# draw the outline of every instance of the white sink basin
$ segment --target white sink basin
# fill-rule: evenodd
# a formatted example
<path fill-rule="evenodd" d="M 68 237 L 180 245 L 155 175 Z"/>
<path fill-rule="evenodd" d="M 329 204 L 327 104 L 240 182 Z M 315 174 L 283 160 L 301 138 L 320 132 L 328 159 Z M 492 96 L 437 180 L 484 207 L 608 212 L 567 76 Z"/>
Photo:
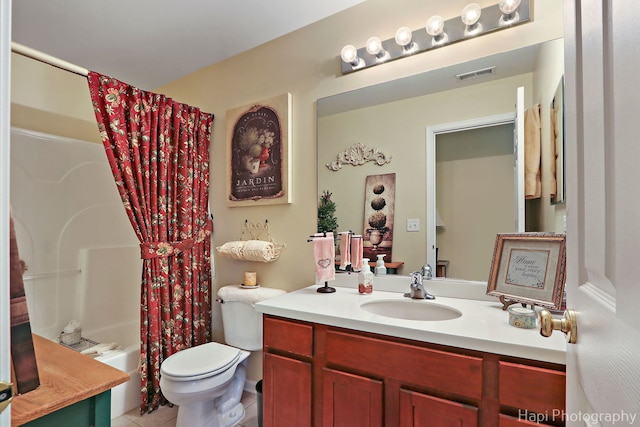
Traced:
<path fill-rule="evenodd" d="M 430 321 L 442 321 L 455 319 L 463 315 L 461 312 L 454 308 L 436 303 L 429 300 L 419 300 L 407 298 L 403 300 L 392 299 L 388 300 L 379 300 L 364 302 L 360 304 L 360 308 L 373 314 L 388 317 L 407 320 Z"/>

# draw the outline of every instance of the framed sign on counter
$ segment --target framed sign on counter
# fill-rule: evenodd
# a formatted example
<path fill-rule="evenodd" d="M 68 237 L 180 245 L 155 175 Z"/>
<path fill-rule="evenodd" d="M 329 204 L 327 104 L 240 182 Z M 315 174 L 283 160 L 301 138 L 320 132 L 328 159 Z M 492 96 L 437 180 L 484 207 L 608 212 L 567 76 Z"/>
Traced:
<path fill-rule="evenodd" d="M 560 309 L 563 297 L 566 267 L 566 239 L 564 234 L 546 233 L 517 233 L 513 234 L 497 234 L 490 274 L 486 294 L 500 297 L 502 301 L 517 302 L 555 309 Z"/>

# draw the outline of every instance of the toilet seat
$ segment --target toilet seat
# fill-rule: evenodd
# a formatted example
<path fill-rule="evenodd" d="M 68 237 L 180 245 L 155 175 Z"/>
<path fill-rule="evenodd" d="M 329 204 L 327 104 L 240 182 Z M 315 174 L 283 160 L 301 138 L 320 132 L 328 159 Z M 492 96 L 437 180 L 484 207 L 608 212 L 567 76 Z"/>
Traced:
<path fill-rule="evenodd" d="M 167 358 L 161 365 L 161 375 L 166 375 L 176 381 L 192 381 L 214 376 L 226 370 L 237 362 L 241 355 L 241 350 L 237 348 L 214 342 L 204 344 L 183 350 L 176 353 Z"/>

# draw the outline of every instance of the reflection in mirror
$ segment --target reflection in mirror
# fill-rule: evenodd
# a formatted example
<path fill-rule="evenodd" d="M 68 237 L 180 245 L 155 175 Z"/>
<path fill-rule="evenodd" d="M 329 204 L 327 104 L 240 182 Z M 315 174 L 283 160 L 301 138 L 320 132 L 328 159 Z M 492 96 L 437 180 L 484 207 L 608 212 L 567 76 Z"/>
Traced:
<path fill-rule="evenodd" d="M 559 82 L 550 107 L 551 125 L 550 134 L 552 139 L 551 148 L 551 159 L 552 177 L 550 187 L 550 199 L 552 204 L 565 203 L 565 192 L 564 169 L 565 171 L 564 144 L 564 78 L 562 77 Z"/>
<path fill-rule="evenodd" d="M 517 88 L 524 87 L 524 108 L 540 103 L 541 107 L 541 177 L 543 190 L 540 198 L 527 201 L 526 212 L 527 230 L 562 232 L 564 205 L 550 205 L 547 173 L 550 132 L 549 128 L 550 104 L 563 71 L 563 40 L 555 40 L 541 45 L 532 46 L 394 81 L 318 100 L 318 194 L 325 190 L 332 192 L 339 224 L 343 230 L 364 231 L 365 180 L 368 175 L 396 173 L 395 226 L 393 232 L 393 259 L 384 261 L 404 262 L 399 274 L 408 274 L 419 269 L 427 260 L 427 236 L 436 236 L 435 220 L 432 230 L 427 227 L 428 212 L 435 214 L 436 203 L 428 205 L 428 195 L 432 183 L 428 182 L 428 166 L 434 159 L 427 158 L 426 129 L 438 125 L 498 115 L 514 114 Z M 444 193 L 450 198 L 454 212 L 473 209 L 471 223 L 477 229 L 486 227 L 485 220 L 498 218 L 508 208 L 509 214 L 498 228 L 503 232 L 514 231 L 514 209 L 496 205 L 497 193 L 508 192 L 513 207 L 513 191 L 495 188 L 494 195 L 488 195 L 471 207 L 457 206 L 466 197 L 445 188 Z M 488 280 L 492 247 L 486 253 L 464 254 L 460 259 L 448 249 L 446 257 L 449 261 L 447 276 L 468 280 Z M 392 159 L 382 166 L 371 161 L 359 166 L 346 165 L 338 171 L 332 171 L 326 166 L 348 147 L 358 142 L 382 151 Z M 484 269 L 466 278 L 463 270 L 457 270 L 458 265 L 488 256 Z M 494 67 L 494 73 L 479 78 L 460 81 L 454 75 Z M 453 222 L 449 223 L 443 208 L 440 212 L 447 233 L 454 233 Z M 453 184 L 459 177 L 452 175 L 442 180 Z M 516 185 L 512 168 L 509 183 Z M 465 148 L 462 156 L 472 148 Z"/>
<path fill-rule="evenodd" d="M 464 278 L 470 280 L 487 280 L 486 270 L 492 259 L 492 253 L 497 233 L 516 232 L 514 217 L 516 182 L 514 178 L 514 122 L 446 133 L 436 135 L 435 188 L 436 206 L 445 226 L 438 227 L 436 223 L 437 265 L 442 266 L 442 275 Z M 480 220 L 483 226 L 476 226 Z"/>

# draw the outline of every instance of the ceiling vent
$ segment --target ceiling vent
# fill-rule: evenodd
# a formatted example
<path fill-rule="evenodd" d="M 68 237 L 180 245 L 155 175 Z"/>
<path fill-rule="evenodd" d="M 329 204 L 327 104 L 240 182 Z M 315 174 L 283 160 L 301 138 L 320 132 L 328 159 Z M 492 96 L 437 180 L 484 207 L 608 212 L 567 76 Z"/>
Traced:
<path fill-rule="evenodd" d="M 455 77 L 461 81 L 486 76 L 493 74 L 495 70 L 495 66 L 494 66 L 486 68 L 477 70 L 475 70 L 470 72 L 458 74 Z"/>

